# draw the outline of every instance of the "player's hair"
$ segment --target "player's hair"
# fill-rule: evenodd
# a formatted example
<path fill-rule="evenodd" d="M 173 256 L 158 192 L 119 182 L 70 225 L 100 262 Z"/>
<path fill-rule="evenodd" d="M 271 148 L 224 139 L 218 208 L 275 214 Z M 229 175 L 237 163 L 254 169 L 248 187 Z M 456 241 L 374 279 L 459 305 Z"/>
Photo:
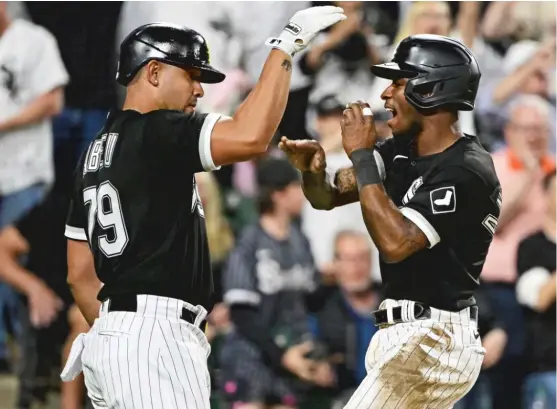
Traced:
<path fill-rule="evenodd" d="M 224 215 L 222 199 L 219 187 L 214 177 L 211 173 L 205 172 L 196 174 L 196 179 L 197 183 L 202 184 L 207 197 L 206 204 L 204 204 L 204 209 L 208 242 L 212 262 L 222 262 L 234 246 L 234 238 L 232 230 Z"/>

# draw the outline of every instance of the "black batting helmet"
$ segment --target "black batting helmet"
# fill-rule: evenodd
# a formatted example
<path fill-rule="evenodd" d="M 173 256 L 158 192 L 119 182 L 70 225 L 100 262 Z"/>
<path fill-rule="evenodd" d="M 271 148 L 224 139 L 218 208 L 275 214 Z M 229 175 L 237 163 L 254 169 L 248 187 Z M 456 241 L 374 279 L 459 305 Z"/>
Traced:
<path fill-rule="evenodd" d="M 420 112 L 438 108 L 466 111 L 473 110 L 481 74 L 477 61 L 471 51 L 461 43 L 448 37 L 436 35 L 417 35 L 405 38 L 398 46 L 391 62 L 373 66 L 372 71 L 376 76 L 393 80 L 404 78 L 409 78 L 405 88 L 405 95 L 408 101 Z"/>
<path fill-rule="evenodd" d="M 225 75 L 211 66 L 209 51 L 206 41 L 202 35 L 195 31 L 181 26 L 165 23 L 154 23 L 141 26 L 134 30 L 125 38 L 120 47 L 120 55 L 116 78 L 117 82 L 124 86 L 129 84 L 139 69 L 151 60 L 155 60 L 185 69 L 190 68 L 200 69 L 201 73 L 197 80 L 203 83 L 219 83 L 225 79 Z"/>

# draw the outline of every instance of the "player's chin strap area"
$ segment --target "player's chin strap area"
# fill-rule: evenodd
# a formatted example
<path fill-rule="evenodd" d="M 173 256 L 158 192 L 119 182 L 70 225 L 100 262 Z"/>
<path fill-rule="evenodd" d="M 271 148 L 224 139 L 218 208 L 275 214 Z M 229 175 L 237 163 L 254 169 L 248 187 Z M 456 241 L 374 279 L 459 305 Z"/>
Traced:
<path fill-rule="evenodd" d="M 478 318 L 478 310 L 477 306 L 468 307 L 460 311 L 455 312 L 436 309 L 421 303 L 408 300 L 401 300 L 399 301 L 388 299 L 381 304 L 380 309 L 372 313 L 376 326 L 382 326 L 414 321 L 421 320 L 432 319 L 439 322 L 444 322 L 458 324 L 471 324 L 472 320 L 476 325 Z"/>

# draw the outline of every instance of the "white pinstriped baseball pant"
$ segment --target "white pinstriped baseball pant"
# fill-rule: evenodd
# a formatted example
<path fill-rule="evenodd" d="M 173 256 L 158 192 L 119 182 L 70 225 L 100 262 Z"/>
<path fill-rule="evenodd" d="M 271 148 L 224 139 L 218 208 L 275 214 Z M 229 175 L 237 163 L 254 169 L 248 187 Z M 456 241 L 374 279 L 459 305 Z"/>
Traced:
<path fill-rule="evenodd" d="M 366 354 L 366 363 L 367 375 L 346 405 L 344 409 L 450 409 L 459 400 L 468 393 L 478 378 L 485 352 L 477 331 L 477 323 L 470 319 L 470 312 L 468 308 L 458 312 L 443 311 L 432 308 L 431 319 L 417 320 L 387 326 L 379 330 L 373 337 Z M 385 300 L 379 309 L 386 309 L 399 305 L 403 307 L 403 311 L 413 311 L 412 301 Z"/>
<path fill-rule="evenodd" d="M 138 295 L 138 312 L 106 312 L 108 306 L 105 302 L 101 307 L 100 315 L 88 334 L 83 339 L 84 349 L 81 357 L 85 381 L 89 396 L 95 408 L 126 409 L 210 409 L 210 379 L 207 364 L 207 359 L 210 353 L 210 346 L 203 332 L 198 325 L 205 319 L 207 312 L 203 307 L 192 305 L 176 299 L 146 295 Z M 197 314 L 195 326 L 180 319 L 183 307 Z"/>

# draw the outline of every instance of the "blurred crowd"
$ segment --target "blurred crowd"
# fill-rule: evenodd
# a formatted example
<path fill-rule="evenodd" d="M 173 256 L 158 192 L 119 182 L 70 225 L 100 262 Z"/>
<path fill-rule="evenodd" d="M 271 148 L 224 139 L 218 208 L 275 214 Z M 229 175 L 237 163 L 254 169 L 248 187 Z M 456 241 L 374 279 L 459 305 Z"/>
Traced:
<path fill-rule="evenodd" d="M 330 172 L 351 164 L 341 145 L 339 118 L 346 102 L 363 98 L 372 105 L 380 138 L 391 138 L 381 94 L 387 83 L 371 75 L 370 65 L 389 60 L 401 38 L 415 34 L 439 34 L 456 38 L 475 51 L 483 74 L 474 112 L 461 112 L 459 124 L 463 132 L 477 135 L 492 155 L 504 194 L 501 215 L 481 278 L 477 299 L 480 309 L 480 331 L 486 352 L 481 378 L 457 409 L 547 409 L 556 407 L 556 307 L 555 106 L 556 2 L 341 2 L 348 19 L 319 34 L 310 47 L 294 59 L 288 107 L 275 137 L 316 138 L 324 147 Z M 211 48 L 211 64 L 228 74 L 224 83 L 207 86 L 197 110 L 230 115 L 254 85 L 268 53 L 263 41 L 279 33 L 292 14 L 313 4 L 309 2 L 0 2 L 0 372 L 18 377 L 19 390 L 11 407 L 23 409 L 47 400 L 50 392 L 60 390 L 62 409 L 76 409 L 88 405 L 82 378 L 60 385 L 58 374 L 76 334 L 89 330 L 67 288 L 64 227 L 72 176 L 77 160 L 103 124 L 109 109 L 120 105 L 123 91 L 114 81 L 119 44 L 132 29 L 147 22 L 164 21 L 188 26 L 204 34 Z M 370 314 L 382 300 L 378 254 L 368 235 L 357 203 L 326 212 L 313 209 L 303 196 L 298 173 L 284 161 L 274 142 L 265 157 L 196 176 L 205 215 L 217 291 L 206 334 L 211 342 L 212 403 L 216 408 L 261 409 L 272 406 L 284 408 L 341 408 L 365 374 L 364 355 L 376 328 Z M 331 292 L 322 295 L 312 292 L 319 280 L 337 284 Z M 304 372 L 309 359 L 312 363 L 312 377 Z"/>

